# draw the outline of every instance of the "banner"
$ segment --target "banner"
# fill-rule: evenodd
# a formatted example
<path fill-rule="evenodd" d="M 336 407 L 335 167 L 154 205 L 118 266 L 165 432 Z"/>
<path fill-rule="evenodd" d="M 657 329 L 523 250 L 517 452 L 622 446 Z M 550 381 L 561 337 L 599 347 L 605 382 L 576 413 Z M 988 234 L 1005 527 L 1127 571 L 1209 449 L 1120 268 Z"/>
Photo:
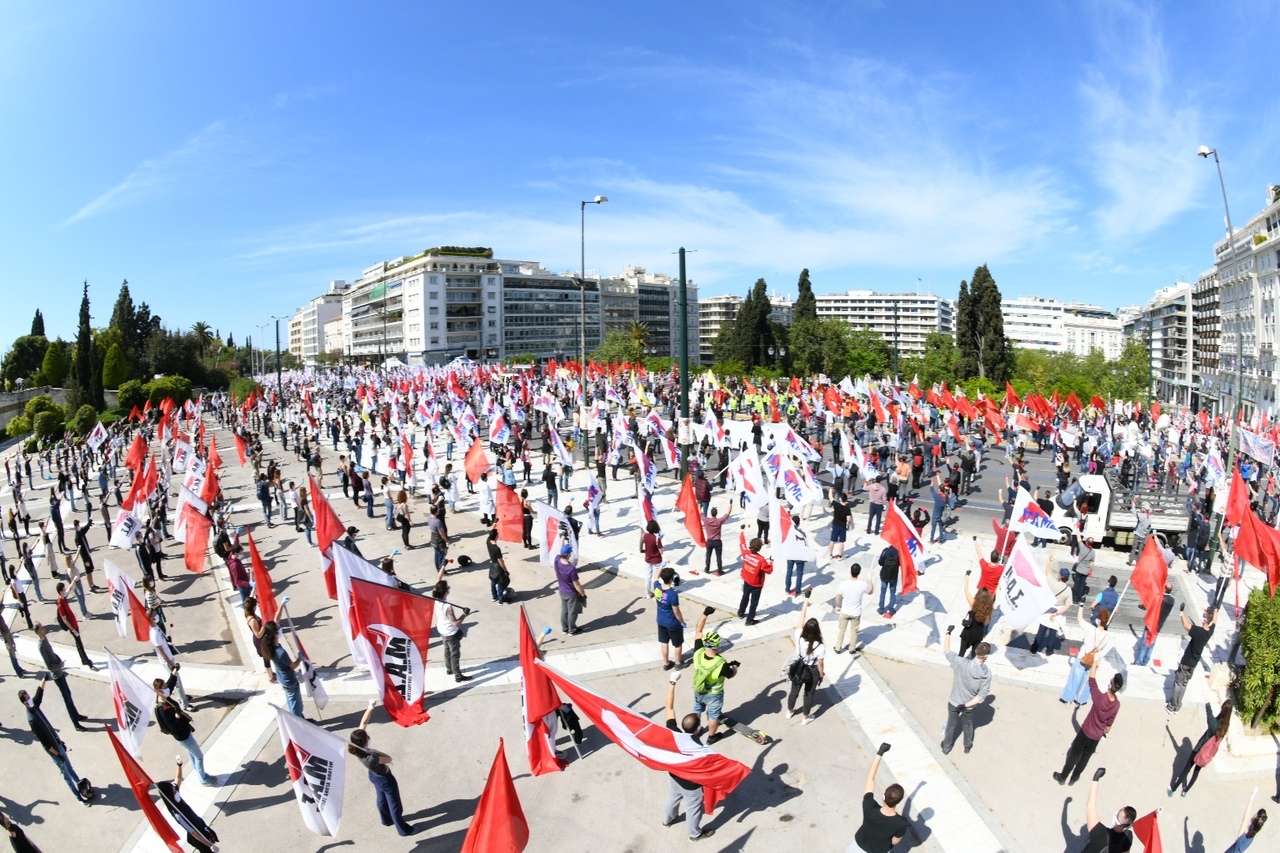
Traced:
<path fill-rule="evenodd" d="M 533 501 L 536 515 L 535 524 L 535 533 L 540 537 L 539 562 L 545 565 L 553 565 L 562 545 L 562 539 L 572 547 L 572 560 L 577 563 L 578 543 L 565 514 L 554 507 L 540 501 Z"/>
<path fill-rule="evenodd" d="M 1238 432 L 1239 451 L 1250 456 L 1262 464 L 1269 467 L 1273 464 L 1276 447 L 1275 441 L 1239 427 Z"/>
<path fill-rule="evenodd" d="M 120 737 L 132 755 L 139 756 L 142 742 L 151 721 L 156 695 L 153 688 L 114 655 L 111 651 L 107 649 L 108 669 L 117 728 Z"/>
<path fill-rule="evenodd" d="M 352 614 L 352 601 L 350 589 L 353 578 L 387 586 L 396 585 L 396 580 L 371 563 L 339 544 L 335 544 L 332 548 L 339 619 L 354 663 L 358 667 L 365 668 L 370 666 L 365 654 L 365 644 L 356 641 L 356 631 Z"/>
<path fill-rule="evenodd" d="M 314 834 L 333 837 L 339 829 L 342 813 L 345 773 L 346 743 L 341 737 L 273 705 L 277 712 L 278 729 L 281 737 L 286 767 L 305 823 Z"/>
<path fill-rule="evenodd" d="M 1056 542 L 1060 540 L 1061 534 L 1053 520 L 1033 499 L 1031 493 L 1024 488 L 1019 487 L 1008 527 L 1013 531 L 1024 531 L 1030 533 L 1034 538 L 1050 540 Z"/>
<path fill-rule="evenodd" d="M 107 581 L 111 606 L 119 636 L 123 638 L 128 636 L 130 623 L 132 626 L 134 638 L 141 642 L 150 642 L 150 623 L 142 603 L 134 592 L 134 584 L 130 577 L 113 563 L 110 559 L 104 559 L 104 570 Z"/>
<path fill-rule="evenodd" d="M 1019 536 L 998 583 L 996 601 L 1002 612 L 1002 617 L 1008 621 L 1013 630 L 1022 631 L 1035 622 L 1055 603 L 1055 596 L 1048 586 L 1044 573 L 1044 567 L 1038 564 L 1032 556 L 1031 546 Z"/>
<path fill-rule="evenodd" d="M 142 528 L 142 523 L 131 510 L 120 507 L 117 512 L 109 542 L 110 546 L 119 549 L 133 549 L 136 535 Z"/>
<path fill-rule="evenodd" d="M 357 641 L 363 644 L 371 675 L 387 713 L 399 725 L 407 727 L 426 722 L 430 718 L 424 708 L 426 663 L 433 616 L 434 600 L 392 587 L 372 583 L 356 578 L 351 581 L 352 612 Z"/>

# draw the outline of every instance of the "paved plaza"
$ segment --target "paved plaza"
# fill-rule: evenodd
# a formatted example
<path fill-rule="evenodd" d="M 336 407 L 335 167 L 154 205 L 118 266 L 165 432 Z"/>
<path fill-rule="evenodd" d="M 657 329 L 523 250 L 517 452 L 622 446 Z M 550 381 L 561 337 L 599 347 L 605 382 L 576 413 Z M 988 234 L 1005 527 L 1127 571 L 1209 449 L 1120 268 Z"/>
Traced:
<path fill-rule="evenodd" d="M 971 535 L 989 529 L 1006 466 L 1002 457 L 988 459 L 980 495 L 961 511 L 957 531 L 934 550 L 918 587 L 891 621 L 866 609 L 861 632 L 864 655 L 830 655 L 813 725 L 786 718 L 783 663 L 793 648 L 800 602 L 784 595 L 781 562 L 765 584 L 759 625 L 749 626 L 735 616 L 741 590 L 737 541 L 740 509 L 725 527 L 725 576 L 703 574 L 703 557 L 671 510 L 679 485 L 665 474 L 654 499 L 690 627 L 704 605 L 741 671 L 727 686 L 726 711 L 777 739 L 765 747 L 737 734 L 713 746 L 753 771 L 704 824 L 717 834 L 695 845 L 715 851 L 845 850 L 860 822 L 863 778 L 878 743 L 892 743 L 877 781 L 877 796 L 895 779 L 905 787 L 912 830 L 899 848 L 968 853 L 1077 850 L 1082 842 L 1087 781 L 1061 788 L 1053 779 L 1085 710 L 1058 701 L 1069 667 L 1065 651 L 1049 659 L 1030 655 L 1026 636 L 993 626 L 993 695 L 978 709 L 975 749 L 943 756 L 939 744 L 952 677 L 941 648 L 942 632 L 965 616 L 964 572 L 978 568 Z M 667 783 L 587 725 L 581 756 L 562 735 L 568 770 L 533 778 L 524 751 L 517 651 L 519 607 L 491 604 L 478 504 L 465 490 L 457 513 L 449 514 L 450 556 L 470 555 L 480 565 L 449 574 L 452 600 L 472 608 L 461 652 L 467 684 L 445 677 L 439 646 L 432 644 L 427 675 L 429 722 L 402 729 L 377 710 L 371 730 L 374 746 L 392 755 L 408 818 L 421 832 L 405 839 L 379 824 L 372 787 L 355 761 L 348 766 L 342 827 L 335 839 L 321 839 L 305 830 L 285 771 L 272 703 L 284 704 L 283 691 L 269 683 L 225 573 L 212 553 L 201 576 L 183 569 L 181 545 L 168 540 L 161 584 L 208 771 L 219 778 L 210 788 L 189 777 L 182 792 L 220 834 L 223 850 L 459 850 L 501 736 L 536 851 L 657 851 L 689 848 L 683 829 L 660 824 Z M 35 638 L 12 605 L 5 608 L 27 679 L 0 678 L 0 805 L 43 850 L 157 851 L 164 848 L 146 826 L 102 728 L 114 724 L 104 653 L 109 649 L 148 680 L 162 672 L 149 645 L 118 637 L 105 594 L 90 594 L 82 635 L 99 672 L 76 665 L 77 655 L 54 618 L 53 583 L 44 572 L 40 583 L 48 604 L 31 603 L 71 673 L 70 684 L 89 731 L 75 732 L 51 684 L 43 707 L 69 748 L 73 766 L 103 792 L 91 809 L 74 802 L 55 768 L 34 742 L 15 694 L 42 670 Z M 1218 851 L 1231 844 L 1252 789 L 1258 788 L 1255 809 L 1277 793 L 1277 751 L 1221 752 L 1186 798 L 1165 796 L 1173 768 L 1205 730 L 1205 704 L 1220 702 L 1223 666 L 1234 638 L 1235 590 L 1228 589 L 1224 617 L 1178 715 L 1168 716 L 1163 705 L 1185 639 L 1174 615 L 1157 641 L 1152 667 L 1133 667 L 1134 619 L 1117 622 L 1115 649 L 1100 668 L 1099 681 L 1120 670 L 1128 679 L 1118 720 L 1089 767 L 1107 767 L 1098 809 L 1106 815 L 1129 804 L 1141 815 L 1159 808 L 1166 850 Z M 535 630 L 554 628 L 544 647 L 548 664 L 619 703 L 660 721 L 667 682 L 656 640 L 654 606 L 645 593 L 633 481 L 608 481 L 601 536 L 583 535 L 581 569 L 589 600 L 576 637 L 561 634 L 554 575 L 518 543 L 503 543 L 513 587 Z M 205 418 L 225 460 L 221 478 L 237 522 L 252 533 L 331 698 L 323 712 L 307 700 L 306 715 L 345 739 L 376 692 L 367 674 L 354 669 L 320 575 L 319 554 L 291 524 L 266 525 L 251 485 L 251 468 L 237 466 L 230 433 Z M 322 486 L 342 521 L 359 529 L 358 546 L 370 561 L 395 552 L 397 575 L 424 592 L 436 577 L 425 535 L 426 501 L 417 498 L 409 551 L 385 525 L 379 500 L 372 518 L 345 498 L 332 472 Z M 882 540 L 865 535 L 865 502 L 855 507 L 845 560 L 827 558 L 827 510 L 803 523 L 821 556 L 805 573 L 829 648 L 837 624 L 830 603 L 853 561 L 873 578 Z M 169 778 L 179 746 L 153 726 L 142 747 L 141 764 L 156 779 Z M 95 499 L 91 541 L 101 587 L 103 559 L 139 576 L 133 554 L 108 548 Z M 1190 613 L 1202 608 L 1212 588 L 1179 562 L 1171 576 Z M 294 453 L 270 442 L 266 455 L 283 463 L 286 481 L 306 476 Z M 1125 553 L 1100 550 L 1092 589 L 1125 564 Z M 35 521 L 47 515 L 48 484 L 38 474 L 27 501 Z M 560 501 L 582 506 L 587 478 L 580 468 Z M 691 688 L 687 677 L 677 687 L 677 714 L 690 710 Z M 711 503 L 723 513 L 733 497 L 717 491 Z M 1067 548 L 1053 545 L 1046 552 L 1068 566 Z M 1080 633 L 1070 615 L 1067 648 Z M 531 498 L 545 499 L 544 487 L 529 485 Z M 12 503 L 8 486 L 0 490 L 0 507 Z"/>

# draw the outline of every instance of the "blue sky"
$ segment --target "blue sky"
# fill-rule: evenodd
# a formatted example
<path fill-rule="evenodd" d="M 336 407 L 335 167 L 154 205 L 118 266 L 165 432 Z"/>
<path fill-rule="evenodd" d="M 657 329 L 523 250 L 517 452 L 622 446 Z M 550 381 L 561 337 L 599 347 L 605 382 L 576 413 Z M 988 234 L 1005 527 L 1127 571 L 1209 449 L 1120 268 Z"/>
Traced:
<path fill-rule="evenodd" d="M 588 211 L 586 268 L 612 273 L 629 263 L 675 274 L 675 248 L 693 248 L 688 271 L 706 294 L 743 293 L 758 276 L 793 297 L 799 269 L 808 267 L 818 293 L 863 287 L 887 291 L 926 288 L 952 297 L 977 264 L 988 263 L 1003 293 L 1086 299 L 1110 307 L 1145 301 L 1155 289 L 1205 270 L 1224 227 L 1215 172 L 1194 152 L 1201 142 L 1220 149 L 1237 226 L 1262 207 L 1266 184 L 1280 181 L 1273 44 L 1277 7 L 1271 3 L 996 2 L 980 4 L 838 2 L 544 3 L 10 3 L 0 6 L 0 199 L 0 347 L 27 331 L 33 310 L 42 308 L 51 335 L 73 336 L 81 280 L 90 280 L 95 324 L 105 324 L 122 278 L 172 327 L 204 321 L 240 339 L 274 314 L 288 314 L 335 278 L 352 279 L 373 262 L 441 244 L 488 245 L 502 257 L 538 260 L 555 270 L 579 266 L 578 200 L 606 194 L 611 202 Z"/>

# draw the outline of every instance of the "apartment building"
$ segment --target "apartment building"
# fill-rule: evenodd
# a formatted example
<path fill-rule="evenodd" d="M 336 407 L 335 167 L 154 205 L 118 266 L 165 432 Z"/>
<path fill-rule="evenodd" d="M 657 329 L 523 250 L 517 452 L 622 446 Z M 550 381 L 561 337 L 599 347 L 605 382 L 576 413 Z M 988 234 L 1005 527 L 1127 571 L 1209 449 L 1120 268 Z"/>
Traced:
<path fill-rule="evenodd" d="M 344 280 L 330 281 L 328 289 L 299 309 L 290 321 L 288 329 L 288 350 L 302 365 L 310 367 L 315 366 L 317 356 L 326 350 L 325 325 L 343 313 L 343 297 L 349 286 Z"/>
<path fill-rule="evenodd" d="M 855 328 L 867 328 L 880 334 L 890 346 L 902 354 L 923 354 L 925 347 L 925 338 L 933 332 L 955 335 L 955 302 L 936 295 L 905 293 L 879 293 L 868 290 L 851 290 L 846 292 L 816 296 L 819 319 L 843 319 Z"/>

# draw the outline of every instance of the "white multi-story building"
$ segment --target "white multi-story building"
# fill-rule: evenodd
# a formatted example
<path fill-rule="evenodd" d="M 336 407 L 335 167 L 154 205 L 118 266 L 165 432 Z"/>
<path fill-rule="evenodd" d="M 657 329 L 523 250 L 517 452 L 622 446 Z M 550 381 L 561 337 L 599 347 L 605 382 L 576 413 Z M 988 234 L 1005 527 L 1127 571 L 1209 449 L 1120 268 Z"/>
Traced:
<path fill-rule="evenodd" d="M 339 354 L 343 353 L 344 329 L 344 315 L 340 315 L 327 322 L 324 327 L 324 345 L 323 349 L 324 353 Z"/>
<path fill-rule="evenodd" d="M 603 312 L 605 331 L 627 331 L 633 321 L 647 324 L 649 356 L 677 358 L 679 354 L 679 331 L 680 324 L 679 281 L 669 276 L 647 272 L 644 267 L 626 266 L 620 275 L 603 279 L 600 283 L 603 295 Z M 691 280 L 686 280 L 687 313 L 691 360 L 698 362 L 699 306 L 697 285 Z"/>
<path fill-rule="evenodd" d="M 1123 325 L 1115 314 L 1100 307 L 1077 302 L 1065 302 L 1034 296 L 1002 301 L 1003 326 L 1005 335 L 1016 347 L 1051 352 L 1068 352 L 1086 358 L 1093 349 L 1101 350 L 1108 360 L 1118 358 L 1123 350 Z"/>
<path fill-rule="evenodd" d="M 1212 268 L 1200 274 L 1193 289 L 1193 357 L 1194 389 L 1192 395 L 1191 410 L 1197 412 L 1203 409 L 1213 409 L 1220 398 L 1218 384 L 1220 376 L 1219 354 L 1222 322 L 1219 287 L 1216 268 Z"/>
<path fill-rule="evenodd" d="M 745 299 L 740 296 L 713 296 L 698 301 L 698 352 L 702 364 L 708 366 L 715 362 L 714 345 L 722 326 L 732 323 Z M 792 325 L 794 314 L 794 302 L 781 297 L 769 296 L 771 307 L 770 320 L 788 326 Z"/>
<path fill-rule="evenodd" d="M 1153 385 L 1152 392 L 1156 399 L 1164 402 L 1190 406 L 1195 388 L 1193 353 L 1193 286 L 1188 283 L 1177 283 L 1158 291 L 1150 302 L 1137 313 L 1125 327 L 1125 336 L 1135 338 L 1148 346 Z"/>
<path fill-rule="evenodd" d="M 818 295 L 816 299 L 818 319 L 843 319 L 855 328 L 867 328 L 880 334 L 889 345 L 901 354 L 923 354 L 926 337 L 932 333 L 955 334 L 955 305 L 953 301 L 936 295 L 879 293 L 868 290 L 851 290 L 841 293 Z"/>
<path fill-rule="evenodd" d="M 316 356 L 326 351 L 325 325 L 342 314 L 343 296 L 349 285 L 344 280 L 331 281 L 326 292 L 310 301 L 296 312 L 289 324 L 289 340 L 288 351 L 302 364 L 309 367 L 316 365 Z"/>

